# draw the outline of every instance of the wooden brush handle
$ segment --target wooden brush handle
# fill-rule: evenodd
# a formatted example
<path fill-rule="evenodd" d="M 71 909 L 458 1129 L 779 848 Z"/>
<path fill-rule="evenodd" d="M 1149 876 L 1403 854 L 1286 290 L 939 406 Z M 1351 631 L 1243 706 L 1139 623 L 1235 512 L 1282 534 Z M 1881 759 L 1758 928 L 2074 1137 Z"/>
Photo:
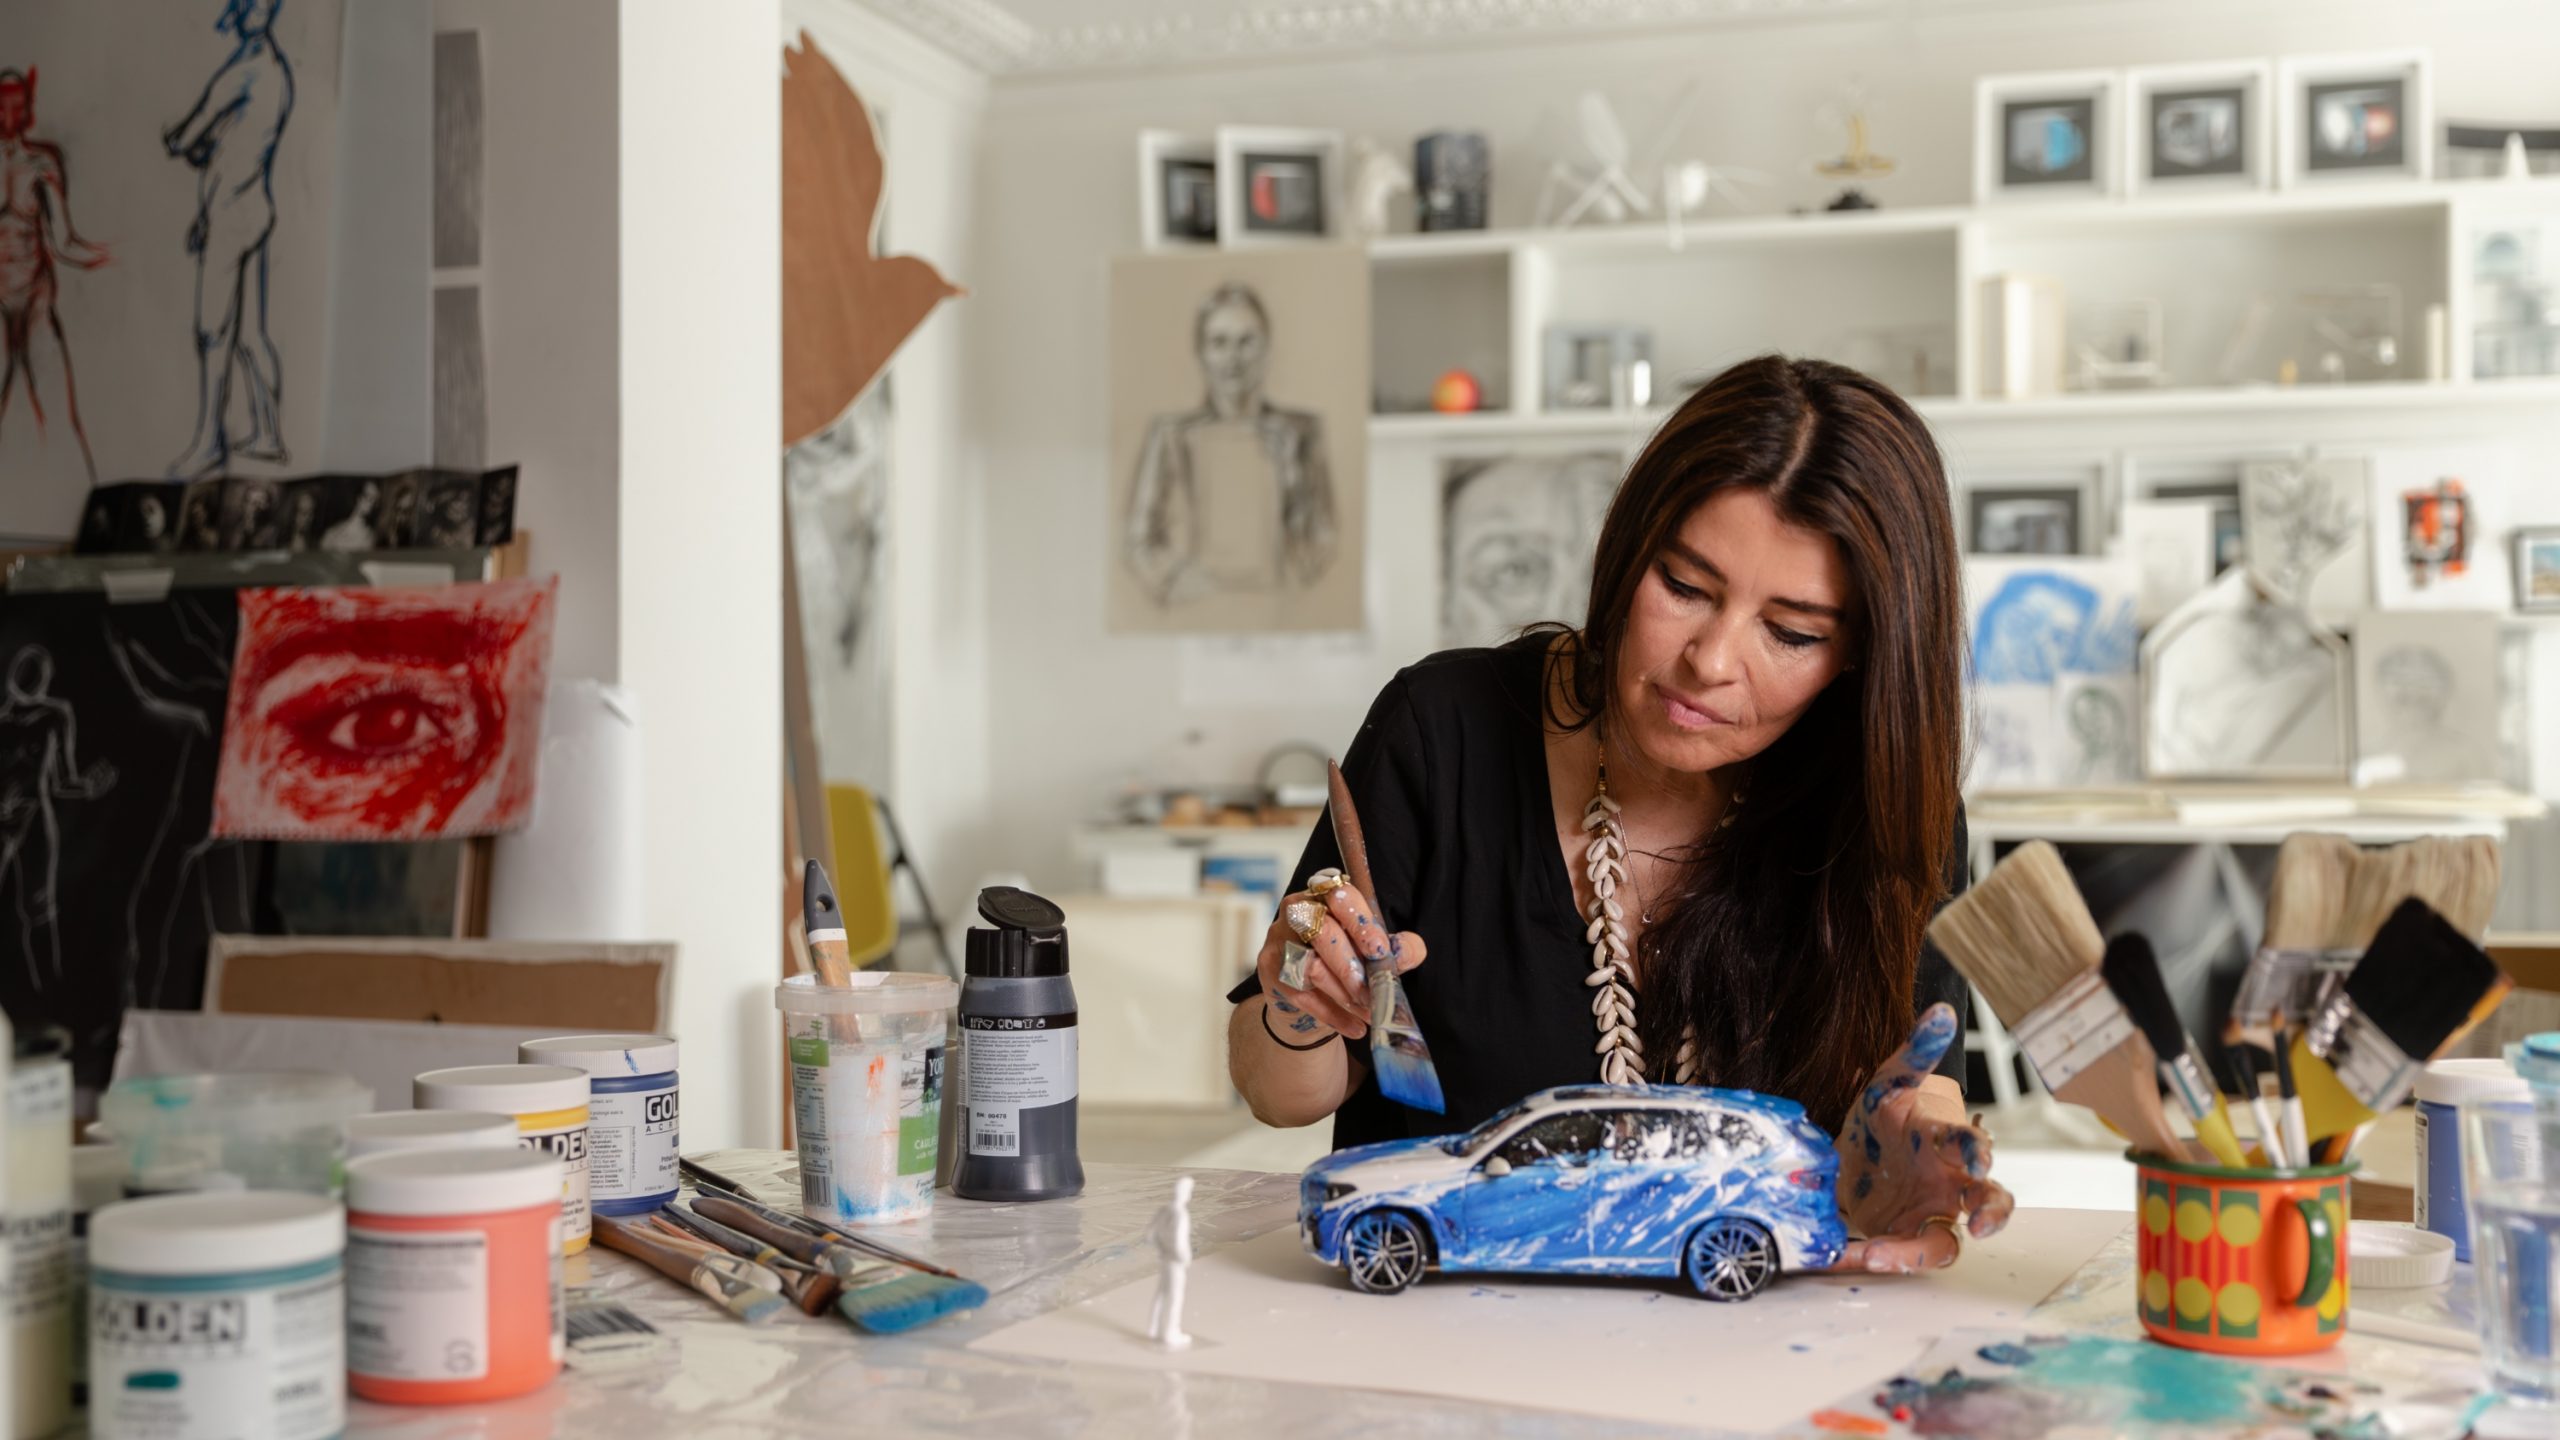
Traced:
<path fill-rule="evenodd" d="M 2155 1052 L 2141 1033 L 2135 1033 L 2052 1092 L 2057 1099 L 2085 1107 L 2115 1126 L 2137 1150 L 2170 1158 L 2185 1158 L 2189 1153 L 2186 1143 L 2170 1126 L 2160 1101 Z"/>
<path fill-rule="evenodd" d="M 806 1263 L 818 1263 L 825 1243 L 816 1237 L 775 1224 L 736 1202 L 716 1196 L 697 1194 L 690 1203 L 696 1212 L 704 1217 L 771 1246 L 783 1254 Z"/>

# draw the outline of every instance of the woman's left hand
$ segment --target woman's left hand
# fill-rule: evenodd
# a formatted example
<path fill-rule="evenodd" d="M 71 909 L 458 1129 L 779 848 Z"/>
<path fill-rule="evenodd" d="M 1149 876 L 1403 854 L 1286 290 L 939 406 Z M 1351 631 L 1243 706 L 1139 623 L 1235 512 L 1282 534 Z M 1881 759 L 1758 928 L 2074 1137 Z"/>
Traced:
<path fill-rule="evenodd" d="M 1977 1239 L 1993 1235 L 2005 1224 L 2015 1202 L 1989 1175 L 1992 1148 L 1989 1136 L 1964 1118 L 1960 1093 L 1950 1097 L 1947 1087 L 1924 1087 L 1957 1035 L 1956 1015 L 1942 1002 L 1923 1014 L 1904 1048 L 1875 1072 L 1854 1104 L 1839 1140 L 1838 1202 L 1853 1234 L 1868 1237 L 1851 1241 L 1837 1268 L 1845 1270 L 1908 1273 L 1951 1265 L 1963 1248 L 1954 1227 L 1963 1224 Z"/>

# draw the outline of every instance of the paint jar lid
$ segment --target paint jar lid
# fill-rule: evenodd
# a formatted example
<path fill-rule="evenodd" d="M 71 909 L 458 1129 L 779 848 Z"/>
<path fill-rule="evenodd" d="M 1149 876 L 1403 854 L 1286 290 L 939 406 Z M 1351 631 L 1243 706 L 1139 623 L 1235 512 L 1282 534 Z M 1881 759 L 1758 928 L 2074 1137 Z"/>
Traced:
<path fill-rule="evenodd" d="M 2560 1032 L 2541 1032 L 2508 1045 L 2505 1055 L 2518 1074 L 2536 1089 L 2548 1092 L 2560 1091 Z"/>
<path fill-rule="evenodd" d="M 524 1042 L 519 1047 L 519 1060 L 525 1063 L 574 1067 L 599 1077 L 621 1077 L 666 1074 L 678 1069 L 678 1043 L 671 1037 L 637 1034 L 599 1034 L 550 1037 Z"/>
<path fill-rule="evenodd" d="M 2530 1100 L 2532 1088 L 2503 1058 L 2461 1058 L 2434 1062 L 2427 1066 L 2416 1083 L 2413 1094 L 2417 1102 L 2459 1106 L 2465 1102 Z"/>
<path fill-rule="evenodd" d="M 345 1125 L 348 1159 L 401 1150 L 501 1147 L 514 1149 L 520 1129 L 512 1116 L 493 1112 L 462 1110 L 411 1110 L 380 1112 L 352 1117 Z"/>
<path fill-rule="evenodd" d="M 505 1149 L 410 1151 L 367 1156 L 347 1166 L 347 1207 L 354 1213 L 411 1216 L 483 1214 L 559 1204 L 562 1188 L 562 1166 L 556 1158 L 541 1150 L 511 1146 Z"/>
<path fill-rule="evenodd" d="M 88 1239 L 90 1262 L 97 1269 L 142 1275 L 209 1276 L 255 1272 L 305 1264 L 338 1256 L 344 1248 L 344 1212 L 336 1201 L 325 1196 L 269 1191 L 247 1191 L 231 1193 L 175 1195 L 126 1201 L 103 1207 L 92 1217 Z"/>
<path fill-rule="evenodd" d="M 821 984 L 817 976 L 805 974 L 786 977 L 775 989 L 776 1007 L 793 1013 L 860 1014 L 916 1013 L 956 1009 L 959 983 L 947 976 L 916 973 L 862 970 L 853 972 L 848 987 L 832 987 Z"/>
<path fill-rule="evenodd" d="M 421 1073 L 413 1079 L 414 1103 L 419 1109 L 458 1109 L 496 1112 L 513 1116 L 586 1107 L 590 1102 L 589 1075 L 583 1070 L 564 1066 L 519 1064 L 448 1068 Z"/>

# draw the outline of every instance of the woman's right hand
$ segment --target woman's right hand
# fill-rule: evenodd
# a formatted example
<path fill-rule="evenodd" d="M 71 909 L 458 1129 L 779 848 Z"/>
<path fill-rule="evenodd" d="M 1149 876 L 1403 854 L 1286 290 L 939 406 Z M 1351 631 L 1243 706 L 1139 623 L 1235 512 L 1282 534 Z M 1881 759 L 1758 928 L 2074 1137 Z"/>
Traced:
<path fill-rule="evenodd" d="M 1313 1020 L 1315 1025 L 1302 1027 L 1310 1037 L 1328 1028 L 1352 1040 L 1364 1038 L 1368 1027 L 1369 1002 L 1362 961 L 1393 960 L 1400 974 L 1423 962 L 1427 952 L 1422 938 L 1413 932 L 1389 934 L 1376 922 L 1364 897 L 1346 882 L 1321 895 L 1301 891 L 1285 898 L 1257 959 L 1257 975 L 1273 1007 L 1296 1012 L 1296 1020 Z M 1280 976 L 1288 946 L 1300 939 L 1287 920 L 1291 905 L 1311 901 L 1321 914 L 1307 958 L 1303 989 L 1285 984 Z"/>

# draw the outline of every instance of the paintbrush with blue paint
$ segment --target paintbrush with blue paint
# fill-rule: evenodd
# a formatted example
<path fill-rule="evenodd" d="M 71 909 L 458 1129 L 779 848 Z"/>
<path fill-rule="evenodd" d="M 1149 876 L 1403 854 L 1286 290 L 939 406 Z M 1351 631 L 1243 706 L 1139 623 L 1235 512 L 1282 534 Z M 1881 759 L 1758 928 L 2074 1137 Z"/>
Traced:
<path fill-rule="evenodd" d="M 1371 1006 L 1369 1026 L 1370 1060 L 1382 1094 L 1399 1104 L 1436 1114 L 1445 1112 L 1445 1100 L 1435 1066 L 1401 986 L 1393 957 L 1363 962 Z M 1369 908 L 1370 916 L 1389 937 L 1396 933 L 1383 912 L 1368 861 L 1365 841 L 1345 777 L 1338 764 L 1328 761 L 1329 813 L 1344 871 Z"/>

